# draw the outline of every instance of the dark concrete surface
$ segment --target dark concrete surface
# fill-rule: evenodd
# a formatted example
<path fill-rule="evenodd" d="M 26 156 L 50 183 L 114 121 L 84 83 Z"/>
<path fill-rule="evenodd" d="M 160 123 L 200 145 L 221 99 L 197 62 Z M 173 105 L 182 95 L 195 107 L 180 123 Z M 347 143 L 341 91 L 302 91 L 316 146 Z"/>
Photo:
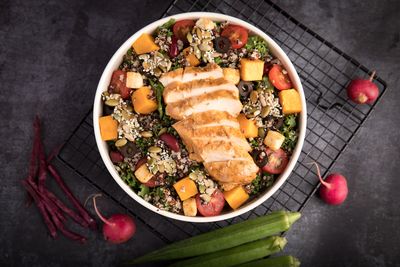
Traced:
<path fill-rule="evenodd" d="M 61 143 L 70 133 L 90 107 L 98 80 L 105 65 L 113 53 L 130 35 L 143 26 L 160 17 L 170 1 L 53 1 L 0 0 L 0 96 L 1 140 L 0 167 L 2 171 L 0 190 L 0 266 L 109 266 L 135 255 L 162 245 L 162 241 L 139 223 L 137 237 L 124 245 L 114 246 L 103 241 L 100 234 L 88 233 L 90 240 L 87 245 L 78 245 L 62 237 L 54 241 L 49 238 L 35 207 L 25 208 L 25 194 L 18 182 L 26 176 L 32 136 L 31 124 L 34 114 L 39 114 L 44 122 L 45 145 L 49 149 Z M 305 266 L 400 266 L 400 210 L 400 163 L 400 93 L 398 89 L 400 68 L 400 1 L 359 0 L 355 1 L 307 1 L 279 1 L 279 5 L 310 28 L 370 68 L 376 69 L 379 75 L 388 82 L 388 90 L 381 102 L 346 151 L 335 165 L 334 169 L 348 177 L 350 193 L 346 202 L 340 208 L 324 205 L 317 197 L 313 197 L 304 211 L 302 218 L 287 235 L 289 242 L 285 251 L 298 257 Z M 66 181 L 81 200 L 96 191 L 71 172 L 59 166 Z M 111 203 L 103 202 L 102 207 L 105 213 L 117 210 Z"/>

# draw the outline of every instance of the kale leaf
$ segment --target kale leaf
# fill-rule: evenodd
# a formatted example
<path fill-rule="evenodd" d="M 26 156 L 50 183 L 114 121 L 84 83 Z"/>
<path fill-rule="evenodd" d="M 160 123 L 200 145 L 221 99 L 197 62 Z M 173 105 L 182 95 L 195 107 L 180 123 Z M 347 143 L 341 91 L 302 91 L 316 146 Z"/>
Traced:
<path fill-rule="evenodd" d="M 164 87 L 161 83 L 156 80 L 149 79 L 150 84 L 153 89 L 155 93 L 158 104 L 158 110 L 160 118 L 162 119 L 164 115 L 164 111 L 163 96 Z"/>
<path fill-rule="evenodd" d="M 250 52 L 257 50 L 260 54 L 261 58 L 262 58 L 269 53 L 268 45 L 266 41 L 262 38 L 258 36 L 250 36 L 245 46 L 246 49 Z"/>
<path fill-rule="evenodd" d="M 281 133 L 285 136 L 285 140 L 282 146 L 282 148 L 289 152 L 292 152 L 297 142 L 298 136 L 296 129 L 297 123 L 297 115 L 293 114 L 291 114 L 284 117 L 284 122 L 280 130 Z"/>

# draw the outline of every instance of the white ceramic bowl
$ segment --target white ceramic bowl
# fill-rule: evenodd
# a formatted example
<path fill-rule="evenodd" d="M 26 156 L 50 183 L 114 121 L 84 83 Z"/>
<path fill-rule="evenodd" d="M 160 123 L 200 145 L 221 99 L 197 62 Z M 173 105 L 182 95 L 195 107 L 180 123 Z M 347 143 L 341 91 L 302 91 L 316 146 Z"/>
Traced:
<path fill-rule="evenodd" d="M 107 65 L 100 79 L 95 96 L 93 114 L 93 120 L 96 142 L 102 158 L 108 170 L 114 179 L 125 192 L 135 200 L 147 208 L 157 213 L 167 217 L 183 221 L 192 222 L 211 222 L 225 220 L 242 214 L 256 207 L 261 204 L 274 194 L 285 181 L 293 169 L 298 159 L 304 142 L 306 127 L 306 103 L 304 94 L 300 79 L 293 65 L 287 56 L 277 43 L 262 31 L 254 26 L 242 20 L 229 16 L 216 13 L 200 12 L 193 12 L 191 13 L 184 13 L 160 19 L 143 28 L 130 37 L 115 53 Z M 209 217 L 190 217 L 161 210 L 144 200 L 133 191 L 120 177 L 114 167 L 110 159 L 106 142 L 102 141 L 100 134 L 99 123 L 99 118 L 102 114 L 102 103 L 101 96 L 102 92 L 107 90 L 113 71 L 117 69 L 121 62 L 123 57 L 134 41 L 143 33 L 153 33 L 157 27 L 165 23 L 172 17 L 176 20 L 189 19 L 196 19 L 204 17 L 217 21 L 227 21 L 231 23 L 245 27 L 253 34 L 259 35 L 266 40 L 273 55 L 279 59 L 286 69 L 294 86 L 300 93 L 303 108 L 299 120 L 299 138 L 295 149 L 285 170 L 277 179 L 272 187 L 263 194 L 239 208 L 239 209 L 230 211 L 217 216 Z"/>

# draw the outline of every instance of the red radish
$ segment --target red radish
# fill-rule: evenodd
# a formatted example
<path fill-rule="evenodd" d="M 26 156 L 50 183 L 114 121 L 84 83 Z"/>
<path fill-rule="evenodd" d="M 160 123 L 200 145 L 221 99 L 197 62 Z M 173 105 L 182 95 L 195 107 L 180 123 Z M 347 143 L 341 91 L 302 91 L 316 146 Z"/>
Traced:
<path fill-rule="evenodd" d="M 136 226 L 134 220 L 129 216 L 125 214 L 115 214 L 111 216 L 111 217 L 107 219 L 102 216 L 97 207 L 96 202 L 96 197 L 100 196 L 102 195 L 94 195 L 93 200 L 95 210 L 100 219 L 104 222 L 103 229 L 103 233 L 105 240 L 109 241 L 110 243 L 117 244 L 123 243 L 127 241 L 135 234 L 136 230 Z"/>
<path fill-rule="evenodd" d="M 317 163 L 313 162 L 317 169 L 317 174 L 320 181 L 322 185 L 319 190 L 319 194 L 323 201 L 331 205 L 339 205 L 344 202 L 348 194 L 348 190 L 346 178 L 340 174 L 336 173 L 333 173 L 327 176 L 324 181 L 321 176 L 319 167 Z"/>
<path fill-rule="evenodd" d="M 180 150 L 179 144 L 177 139 L 172 135 L 168 133 L 164 133 L 159 136 L 160 140 L 164 141 L 170 149 L 176 152 L 179 152 Z"/>
<path fill-rule="evenodd" d="M 124 159 L 123 155 L 118 151 L 111 151 L 110 154 L 110 158 L 113 163 L 115 163 L 122 162 Z"/>
<path fill-rule="evenodd" d="M 367 103 L 369 104 L 374 102 L 377 98 L 379 94 L 379 90 L 377 86 L 372 82 L 373 78 L 375 75 L 375 71 L 373 71 L 373 72 L 369 79 L 355 79 L 351 81 L 347 88 L 347 94 L 350 99 L 356 103 L 361 104 Z"/>

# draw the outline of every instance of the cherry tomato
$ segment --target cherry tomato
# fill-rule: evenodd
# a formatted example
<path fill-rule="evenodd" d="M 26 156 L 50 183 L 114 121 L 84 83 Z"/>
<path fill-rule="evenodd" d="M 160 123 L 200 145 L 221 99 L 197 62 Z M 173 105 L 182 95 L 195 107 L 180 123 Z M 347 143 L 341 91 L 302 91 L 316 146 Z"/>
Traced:
<path fill-rule="evenodd" d="M 230 41 L 233 49 L 236 49 L 241 48 L 247 43 L 248 35 L 248 31 L 244 28 L 240 26 L 236 25 L 227 25 L 223 30 L 220 36 L 227 37 Z"/>
<path fill-rule="evenodd" d="M 121 70 L 117 70 L 113 72 L 110 84 L 107 90 L 111 93 L 116 93 L 120 94 L 123 99 L 127 99 L 130 97 L 130 93 L 131 89 L 127 87 L 126 86 L 126 72 Z"/>
<path fill-rule="evenodd" d="M 151 178 L 148 182 L 144 183 L 144 185 L 151 188 L 159 186 L 164 184 L 165 182 L 165 175 L 163 174 L 159 174 Z"/>
<path fill-rule="evenodd" d="M 200 214 L 204 216 L 204 217 L 215 216 L 220 214 L 224 206 L 225 202 L 224 196 L 222 192 L 219 190 L 217 188 L 211 196 L 211 200 L 207 203 L 202 203 L 202 201 L 199 194 L 196 196 L 196 200 L 197 208 Z"/>
<path fill-rule="evenodd" d="M 269 74 L 269 79 L 274 86 L 275 87 L 280 90 L 284 90 L 289 89 L 293 87 L 288 75 L 283 73 L 283 70 L 281 66 L 277 64 L 274 64 L 272 68 L 270 69 Z"/>
<path fill-rule="evenodd" d="M 195 21 L 191 20 L 179 20 L 181 21 L 177 21 L 173 26 L 173 32 L 176 37 L 180 40 L 184 42 L 187 42 L 187 37 L 186 37 L 189 31 L 190 32 L 192 30 L 195 24 Z"/>
<path fill-rule="evenodd" d="M 265 152 L 266 152 L 268 159 L 268 163 L 263 167 L 262 170 L 271 174 L 279 174 L 283 172 L 287 165 L 288 161 L 288 157 L 286 153 L 283 149 L 279 149 L 275 151 L 271 150 L 272 149 L 267 148 Z"/>

